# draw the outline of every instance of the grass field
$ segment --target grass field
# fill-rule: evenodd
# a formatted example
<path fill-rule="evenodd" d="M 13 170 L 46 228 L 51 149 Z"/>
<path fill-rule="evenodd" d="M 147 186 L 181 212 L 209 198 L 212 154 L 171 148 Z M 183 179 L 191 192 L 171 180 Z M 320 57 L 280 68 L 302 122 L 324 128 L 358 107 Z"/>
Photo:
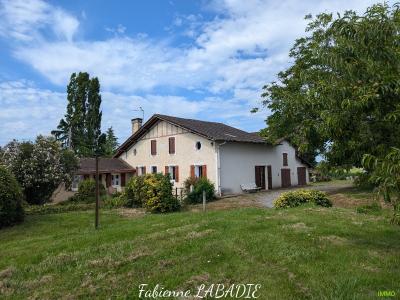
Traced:
<path fill-rule="evenodd" d="M 191 290 L 194 295 L 199 284 L 223 283 L 227 285 L 234 283 L 261 283 L 260 299 L 376 299 L 378 291 L 389 290 L 400 295 L 400 227 L 389 224 L 385 215 L 380 216 L 356 213 L 354 209 L 302 207 L 285 210 L 254 208 L 200 212 L 187 212 L 162 215 L 146 215 L 117 210 L 104 210 L 101 215 L 101 228 L 96 232 L 93 227 L 93 211 L 28 216 L 26 222 L 20 225 L 0 231 L 0 298 L 21 299 L 25 298 L 44 299 L 107 298 L 112 297 L 138 299 L 138 284 L 147 283 L 151 288 L 159 283 L 172 290 Z"/>

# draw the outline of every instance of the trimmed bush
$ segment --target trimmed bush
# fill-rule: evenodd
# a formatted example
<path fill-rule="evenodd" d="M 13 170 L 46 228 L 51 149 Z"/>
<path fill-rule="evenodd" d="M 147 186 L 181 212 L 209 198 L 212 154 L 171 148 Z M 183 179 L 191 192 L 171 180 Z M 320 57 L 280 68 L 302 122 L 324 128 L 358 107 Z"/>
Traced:
<path fill-rule="evenodd" d="M 206 178 L 202 177 L 203 178 L 190 178 L 186 179 L 184 185 L 185 185 L 186 201 L 185 199 L 186 202 L 191 204 L 202 203 L 203 199 L 203 192 L 205 189 L 206 193 L 206 197 L 207 201 L 210 201 L 215 199 L 215 187 L 213 183 Z M 190 186 L 193 185 L 193 191 L 190 191 Z"/>
<path fill-rule="evenodd" d="M 0 165 L 0 228 L 18 223 L 23 221 L 24 217 L 24 210 L 22 205 L 22 201 L 23 195 L 20 187 L 17 181 L 13 175 L 7 169 Z"/>
<path fill-rule="evenodd" d="M 93 179 L 88 179 L 81 181 L 78 186 L 78 192 L 72 197 L 71 201 L 75 201 L 89 203 L 95 202 L 96 192 L 96 181 Z M 99 191 L 100 197 L 103 197 L 106 193 L 105 187 L 101 182 L 99 185 Z"/>
<path fill-rule="evenodd" d="M 126 206 L 131 207 L 144 207 L 148 211 L 152 213 L 161 213 L 175 211 L 179 209 L 180 207 L 179 201 L 172 195 L 172 186 L 169 175 L 165 175 L 158 173 L 156 174 L 147 174 L 143 176 L 135 176 L 130 179 L 125 189 L 124 197 L 126 198 Z"/>
<path fill-rule="evenodd" d="M 274 205 L 275 208 L 283 208 L 294 207 L 299 206 L 306 203 L 311 203 L 315 205 L 326 207 L 331 207 L 332 205 L 331 201 L 328 198 L 326 193 L 324 192 L 313 190 L 305 190 L 303 189 L 301 190 L 292 191 L 283 193 L 275 200 Z"/>

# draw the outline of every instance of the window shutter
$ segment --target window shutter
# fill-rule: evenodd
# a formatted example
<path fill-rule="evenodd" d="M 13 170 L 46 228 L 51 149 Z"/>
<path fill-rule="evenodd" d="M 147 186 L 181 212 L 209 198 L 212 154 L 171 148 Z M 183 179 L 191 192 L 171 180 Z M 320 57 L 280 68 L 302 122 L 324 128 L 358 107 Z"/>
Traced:
<path fill-rule="evenodd" d="M 175 154 L 175 137 L 170 137 L 169 140 L 169 154 Z"/>
<path fill-rule="evenodd" d="M 202 167 L 202 177 L 207 178 L 207 167 L 208 166 L 204 165 Z"/>
<path fill-rule="evenodd" d="M 146 173 L 146 167 L 144 165 L 143 170 L 143 175 L 147 174 Z"/>
<path fill-rule="evenodd" d="M 165 174 L 166 176 L 169 172 L 169 167 L 167 166 L 165 166 Z"/>
<path fill-rule="evenodd" d="M 125 179 L 126 174 L 125 173 L 121 173 L 121 186 L 124 187 L 125 185 L 125 181 L 126 177 Z"/>
<path fill-rule="evenodd" d="M 287 153 L 283 153 L 283 166 L 288 166 L 288 154 Z"/>
<path fill-rule="evenodd" d="M 156 144 L 156 140 L 151 140 L 151 155 L 156 155 L 157 153 Z"/>
<path fill-rule="evenodd" d="M 175 166 L 175 182 L 179 182 L 179 167 L 177 166 Z"/>
<path fill-rule="evenodd" d="M 107 187 L 111 186 L 111 175 L 112 174 L 108 173 L 106 175 L 106 187 L 109 188 Z"/>
<path fill-rule="evenodd" d="M 192 165 L 190 167 L 190 176 L 191 178 L 195 178 L 195 167 L 196 166 Z"/>

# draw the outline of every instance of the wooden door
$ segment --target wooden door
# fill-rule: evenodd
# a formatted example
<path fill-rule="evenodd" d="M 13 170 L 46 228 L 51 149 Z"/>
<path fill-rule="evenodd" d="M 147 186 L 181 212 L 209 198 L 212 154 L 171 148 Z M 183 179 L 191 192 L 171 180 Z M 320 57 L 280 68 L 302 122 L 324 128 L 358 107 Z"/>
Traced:
<path fill-rule="evenodd" d="M 262 188 L 263 189 L 267 188 L 266 187 L 265 176 L 265 166 L 255 166 L 255 182 L 257 186 Z"/>
<path fill-rule="evenodd" d="M 306 167 L 298 167 L 297 170 L 298 181 L 298 185 L 305 185 L 307 184 L 306 179 Z"/>
<path fill-rule="evenodd" d="M 281 169 L 281 183 L 283 188 L 288 187 L 292 186 L 291 185 L 290 169 Z"/>
<path fill-rule="evenodd" d="M 271 165 L 268 165 L 267 167 L 267 171 L 268 175 L 267 173 L 268 185 L 268 189 L 272 189 L 272 169 Z"/>

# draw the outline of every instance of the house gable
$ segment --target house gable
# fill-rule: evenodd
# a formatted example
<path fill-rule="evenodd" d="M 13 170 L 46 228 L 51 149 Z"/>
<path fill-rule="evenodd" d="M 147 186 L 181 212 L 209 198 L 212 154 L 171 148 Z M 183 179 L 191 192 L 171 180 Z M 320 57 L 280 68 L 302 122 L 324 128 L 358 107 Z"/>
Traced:
<path fill-rule="evenodd" d="M 210 180 L 216 181 L 216 157 L 215 142 L 207 138 L 179 126 L 163 120 L 159 120 L 150 126 L 123 152 L 119 154 L 119 158 L 125 161 L 136 169 L 138 175 L 151 172 L 171 173 L 171 170 L 175 170 L 173 178 L 175 187 L 182 187 L 184 180 L 191 176 L 191 171 L 194 166 L 197 171 L 201 166 L 202 173 L 207 176 Z M 170 141 L 173 137 L 173 142 Z"/>

